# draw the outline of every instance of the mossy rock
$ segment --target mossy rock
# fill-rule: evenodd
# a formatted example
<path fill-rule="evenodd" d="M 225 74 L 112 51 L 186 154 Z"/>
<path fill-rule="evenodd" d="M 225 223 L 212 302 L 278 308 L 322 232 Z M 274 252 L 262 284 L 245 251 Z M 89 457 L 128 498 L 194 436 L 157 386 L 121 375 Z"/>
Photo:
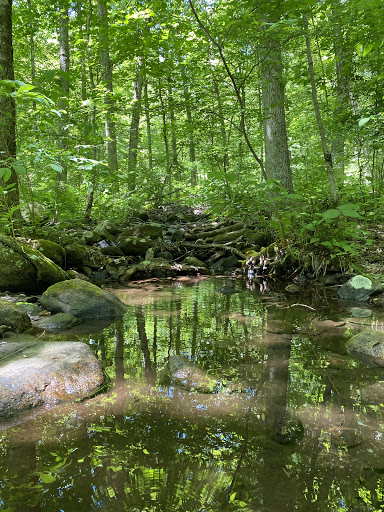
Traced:
<path fill-rule="evenodd" d="M 125 255 L 140 256 L 145 256 L 148 249 L 152 247 L 153 243 L 152 240 L 133 237 L 129 237 L 125 238 L 120 238 L 119 242 L 119 246 Z"/>
<path fill-rule="evenodd" d="M 30 316 L 37 316 L 41 313 L 42 309 L 37 305 L 32 303 L 24 302 L 17 302 L 16 304 L 24 311 Z"/>
<path fill-rule="evenodd" d="M 101 248 L 93 246 L 92 247 L 80 244 L 71 244 L 66 247 L 66 268 L 75 268 L 87 266 L 91 267 L 95 267 L 99 268 L 107 263 L 107 259 L 106 258 L 101 251 Z"/>
<path fill-rule="evenodd" d="M 116 319 L 125 313 L 126 307 L 124 303 L 113 294 L 94 285 L 86 281 L 76 279 L 59 283 L 48 288 L 42 295 L 40 300 L 42 307 L 53 313 L 68 312 L 81 319 Z"/>
<path fill-rule="evenodd" d="M 29 317 L 27 313 L 19 306 L 11 302 L 4 299 L 0 299 L 0 325 L 5 325 L 9 327 L 14 331 L 20 333 L 25 331 L 31 327 L 31 322 Z"/>
<path fill-rule="evenodd" d="M 349 339 L 346 345 L 347 352 L 370 364 L 382 367 L 384 366 L 384 333 L 372 330 L 365 330 Z"/>
<path fill-rule="evenodd" d="M 45 289 L 51 284 L 68 279 L 67 273 L 51 260 L 42 253 L 27 244 L 1 234 L 0 236 L 0 290 L 35 292 L 40 292 Z"/>
<path fill-rule="evenodd" d="M 108 246 L 106 247 L 102 247 L 101 249 L 101 253 L 108 256 L 119 257 L 124 256 L 124 254 L 122 250 L 118 247 L 114 246 Z"/>
<path fill-rule="evenodd" d="M 48 258 L 59 266 L 63 268 L 65 266 L 66 250 L 58 244 L 52 241 L 43 239 L 39 239 L 37 240 L 33 240 L 30 244 L 32 247 L 38 250 Z"/>
<path fill-rule="evenodd" d="M 182 264 L 184 265 L 188 265 L 196 267 L 207 267 L 207 265 L 203 262 L 197 258 L 193 256 L 188 256 L 183 260 Z"/>
<path fill-rule="evenodd" d="M 113 235 L 115 235 L 119 232 L 119 228 L 113 222 L 106 220 L 99 223 L 98 223 L 95 229 L 95 231 L 101 234 L 102 233 L 109 233 Z"/>
<path fill-rule="evenodd" d="M 148 238 L 155 239 L 159 238 L 163 238 L 162 224 L 157 223 L 149 223 L 143 224 L 134 225 L 124 229 L 119 238 L 120 239 L 125 239 L 129 237 Z"/>

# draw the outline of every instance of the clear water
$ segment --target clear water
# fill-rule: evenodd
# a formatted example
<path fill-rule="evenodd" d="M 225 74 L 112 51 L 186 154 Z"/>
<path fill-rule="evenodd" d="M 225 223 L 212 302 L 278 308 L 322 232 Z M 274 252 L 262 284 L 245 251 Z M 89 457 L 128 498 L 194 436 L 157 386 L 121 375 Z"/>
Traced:
<path fill-rule="evenodd" d="M 383 329 L 384 318 L 382 312 L 372 310 L 370 318 L 354 318 L 349 309 L 339 304 L 334 291 L 312 289 L 295 296 L 269 289 L 264 283 L 214 278 L 197 280 L 187 279 L 161 282 L 150 281 L 115 291 L 130 307 L 124 319 L 96 332 L 72 331 L 62 335 L 49 335 L 46 339 L 80 340 L 91 345 L 110 380 L 109 388 L 96 397 L 35 412 L 11 424 L 3 424 L 0 434 L 0 511 L 56 511 L 205 512 L 377 511 L 384 510 L 384 370 L 370 367 L 347 356 L 344 349 L 345 340 L 363 328 Z M 242 382 L 243 392 L 207 394 L 195 393 L 165 383 L 164 375 L 168 357 L 179 353 L 228 384 Z M 305 435 L 290 444 L 277 443 L 274 433 L 287 413 L 303 423 Z M 238 293 L 221 293 L 217 291 L 224 286 L 233 287 Z"/>

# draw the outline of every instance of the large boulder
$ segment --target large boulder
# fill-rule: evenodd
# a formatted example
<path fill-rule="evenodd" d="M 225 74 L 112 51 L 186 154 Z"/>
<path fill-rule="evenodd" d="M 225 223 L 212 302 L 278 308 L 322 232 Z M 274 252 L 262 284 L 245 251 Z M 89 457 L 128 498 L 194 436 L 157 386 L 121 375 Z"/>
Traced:
<path fill-rule="evenodd" d="M 35 292 L 40 292 L 45 289 L 51 284 L 68 279 L 68 274 L 51 260 L 45 256 L 40 252 L 27 244 L 1 234 L 0 235 L 0 290 L 6 290 L 16 292 L 20 291 Z"/>
<path fill-rule="evenodd" d="M 78 342 L 49 342 L 35 341 L 31 342 L 12 342 L 0 346 L 0 418 L 6 418 L 40 405 L 49 405 L 62 401 L 83 398 L 95 393 L 104 381 L 104 377 L 101 365 L 88 345 Z"/>
<path fill-rule="evenodd" d="M 8 326 L 12 330 L 19 333 L 23 332 L 32 327 L 30 319 L 28 315 L 23 308 L 9 301 L 4 299 L 0 299 L 0 325 L 4 325 Z"/>
<path fill-rule="evenodd" d="M 42 295 L 40 300 L 42 307 L 53 313 L 68 312 L 81 319 L 116 319 L 125 313 L 126 307 L 124 303 L 113 294 L 90 283 L 79 279 L 57 283 L 46 290 Z"/>
<path fill-rule="evenodd" d="M 349 353 L 371 364 L 378 366 L 384 366 L 384 333 L 372 330 L 365 330 L 349 339 L 346 345 L 346 348 Z"/>
<path fill-rule="evenodd" d="M 382 292 L 384 289 L 383 285 L 379 284 L 374 284 L 370 279 L 360 275 L 357 275 L 350 279 L 340 287 L 338 291 L 338 295 L 340 299 L 351 301 L 363 302 L 367 302 L 372 297 Z"/>

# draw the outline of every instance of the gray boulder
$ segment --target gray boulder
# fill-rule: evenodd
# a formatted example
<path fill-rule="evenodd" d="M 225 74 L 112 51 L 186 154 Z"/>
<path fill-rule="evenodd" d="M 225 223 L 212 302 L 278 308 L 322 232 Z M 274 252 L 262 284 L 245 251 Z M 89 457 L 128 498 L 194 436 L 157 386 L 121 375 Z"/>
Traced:
<path fill-rule="evenodd" d="M 379 284 L 374 284 L 370 279 L 360 275 L 357 275 L 350 279 L 340 287 L 338 291 L 338 295 L 340 299 L 352 301 L 365 302 L 369 301 L 370 298 L 378 294 L 384 290 L 383 285 Z"/>
<path fill-rule="evenodd" d="M 11 302 L 4 299 L 0 299 L 0 325 L 4 325 L 8 326 L 12 330 L 19 333 L 31 328 L 31 322 L 29 317 L 27 313 L 19 306 Z"/>
<path fill-rule="evenodd" d="M 52 343 L 35 341 L 31 342 L 13 342 L 0 346 L 0 418 L 6 418 L 41 405 L 50 405 L 62 401 L 83 398 L 92 394 L 104 383 L 104 375 L 100 364 L 88 345 L 78 342 L 56 342 Z"/>
<path fill-rule="evenodd" d="M 71 313 L 75 316 L 82 319 L 115 319 L 123 315 L 126 310 L 125 304 L 113 294 L 90 283 L 79 279 L 57 283 L 46 290 L 42 295 L 40 301 L 43 308 L 54 313 Z"/>
<path fill-rule="evenodd" d="M 0 290 L 38 292 L 43 290 L 50 285 L 63 280 L 68 279 L 68 274 L 52 261 L 37 250 L 15 239 L 0 234 Z"/>
<path fill-rule="evenodd" d="M 346 349 L 350 354 L 355 356 L 364 361 L 377 366 L 384 366 L 384 332 L 369 330 L 365 330 L 349 339 L 346 345 Z"/>

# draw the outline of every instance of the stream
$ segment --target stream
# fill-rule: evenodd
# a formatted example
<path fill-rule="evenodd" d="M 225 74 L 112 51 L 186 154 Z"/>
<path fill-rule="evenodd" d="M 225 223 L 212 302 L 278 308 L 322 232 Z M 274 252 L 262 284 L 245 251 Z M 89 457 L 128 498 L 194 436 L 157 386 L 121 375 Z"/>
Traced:
<path fill-rule="evenodd" d="M 376 512 L 384 510 L 384 369 L 372 367 L 347 355 L 344 346 L 347 339 L 364 328 L 384 330 L 384 310 L 366 305 L 357 310 L 338 302 L 336 289 L 312 286 L 300 293 L 291 295 L 281 287 L 261 281 L 225 278 L 187 278 L 150 280 L 113 290 L 129 307 L 124 318 L 108 326 L 84 325 L 67 332 L 45 334 L 43 339 L 81 341 L 90 345 L 103 365 L 108 381 L 107 386 L 98 396 L 31 412 L 11 422 L 0 424 L 0 511 L 79 512 L 103 511 L 156 512 L 305 512 Z M 180 354 L 225 384 L 217 393 L 206 394 L 185 390 L 169 382 L 166 369 L 169 356 Z M 303 426 L 303 434 L 296 439 L 276 438 L 276 429 L 284 429 L 282 418 L 295 417 Z M 241 390 L 230 391 L 232 383 L 241 383 Z"/>

